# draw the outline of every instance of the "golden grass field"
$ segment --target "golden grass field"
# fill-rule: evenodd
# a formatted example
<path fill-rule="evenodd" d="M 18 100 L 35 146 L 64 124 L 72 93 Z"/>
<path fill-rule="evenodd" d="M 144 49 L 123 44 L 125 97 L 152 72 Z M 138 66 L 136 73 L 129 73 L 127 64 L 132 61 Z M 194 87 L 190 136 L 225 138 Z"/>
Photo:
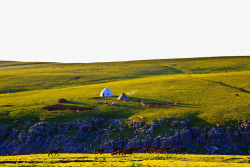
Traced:
<path fill-rule="evenodd" d="M 139 153 L 130 155 L 117 155 L 113 156 L 110 154 L 94 155 L 96 154 L 62 154 L 50 156 L 49 158 L 47 154 L 20 155 L 16 156 L 0 156 L 0 166 L 53 166 L 57 167 L 72 166 L 107 166 L 111 167 L 128 166 L 156 166 L 173 167 L 177 166 L 188 167 L 204 166 L 213 167 L 245 167 L 250 166 L 250 156 L 226 155 L 207 155 L 181 154 L 161 154 Z"/>

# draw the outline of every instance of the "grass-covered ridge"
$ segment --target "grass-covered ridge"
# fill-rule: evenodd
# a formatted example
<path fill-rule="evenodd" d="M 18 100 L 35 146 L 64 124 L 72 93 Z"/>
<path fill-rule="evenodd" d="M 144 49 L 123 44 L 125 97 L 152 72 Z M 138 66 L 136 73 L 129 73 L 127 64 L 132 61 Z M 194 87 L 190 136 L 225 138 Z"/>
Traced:
<path fill-rule="evenodd" d="M 4 123 L 10 123 L 14 120 L 26 121 L 32 118 L 49 120 L 56 118 L 60 120 L 69 119 L 82 119 L 93 116 L 109 119 L 116 118 L 135 118 L 139 116 L 144 117 L 146 121 L 156 119 L 162 119 L 172 117 L 181 118 L 189 118 L 198 125 L 219 124 L 224 124 L 239 119 L 250 119 L 249 103 L 250 79 L 250 57 L 221 57 L 219 58 L 177 59 L 167 60 L 153 60 L 124 62 L 102 63 L 78 64 L 41 63 L 0 62 L 0 121 Z M 69 100 L 73 96 L 73 101 L 68 104 L 83 106 L 96 106 L 95 110 L 83 112 L 67 111 L 48 111 L 41 108 L 55 104 L 58 98 L 65 98 Z M 113 92 L 115 96 L 106 100 L 116 102 L 119 106 L 111 106 L 104 104 L 97 104 L 97 102 L 104 102 L 104 100 L 90 99 L 98 96 L 104 87 L 109 87 Z M 179 105 L 168 108 L 143 108 L 140 104 L 140 99 L 149 102 L 170 102 L 177 101 Z M 133 102 L 117 102 L 116 99 L 122 92 L 126 93 Z M 238 93 L 239 97 L 234 96 Z"/>
<path fill-rule="evenodd" d="M 141 78 L 146 76 L 155 75 L 171 74 L 192 73 L 200 74 L 205 73 L 215 73 L 239 71 L 250 71 L 250 57 L 219 57 L 217 58 L 205 58 L 183 59 L 155 60 L 136 61 L 126 62 L 97 63 L 77 64 L 49 63 L 35 63 L 13 62 L 0 62 L 0 73 L 1 77 L 0 84 L 0 93 L 5 93 L 9 92 L 12 93 L 30 90 L 47 89 L 52 88 L 65 87 L 77 85 L 84 85 L 100 83 L 105 83 L 119 80 L 135 78 Z"/>

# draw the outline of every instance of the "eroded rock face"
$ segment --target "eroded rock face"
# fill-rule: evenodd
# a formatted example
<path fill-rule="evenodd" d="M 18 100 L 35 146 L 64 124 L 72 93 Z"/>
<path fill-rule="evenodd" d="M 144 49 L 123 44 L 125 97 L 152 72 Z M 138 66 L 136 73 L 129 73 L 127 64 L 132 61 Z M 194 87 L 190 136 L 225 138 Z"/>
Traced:
<path fill-rule="evenodd" d="M 8 136 L 9 135 L 13 132 L 12 131 L 11 126 L 5 125 L 0 125 L 0 135 L 1 133 L 0 138 L 0 139 L 1 144 L 4 140 L 5 142 L 5 140 Z"/>
<path fill-rule="evenodd" d="M 193 141 L 193 136 L 191 130 L 187 130 L 180 132 L 180 139 L 179 139 L 181 143 L 181 145 L 185 145 L 185 147 L 189 146 Z"/>
<path fill-rule="evenodd" d="M 195 150 L 203 150 L 203 153 L 214 154 L 250 154 L 250 122 L 241 122 L 234 127 L 231 126 L 223 128 L 213 127 L 200 128 L 196 127 L 191 127 L 189 123 L 183 122 L 179 123 L 174 121 L 168 121 L 173 126 L 169 130 L 173 133 L 167 133 L 162 136 L 151 137 L 159 127 L 166 130 L 163 124 L 164 120 L 159 120 L 149 123 L 143 124 L 140 122 L 133 121 L 126 125 L 122 120 L 113 120 L 105 121 L 102 119 L 94 119 L 94 118 L 87 120 L 79 120 L 61 124 L 42 122 L 32 125 L 29 121 L 24 125 L 24 130 L 18 130 L 7 125 L 0 125 L 0 155 L 12 155 L 38 153 L 45 153 L 50 149 L 61 148 L 62 152 L 75 153 L 91 153 L 96 148 L 107 148 L 107 152 L 111 152 L 112 148 L 119 147 L 129 148 L 132 147 L 140 147 L 139 152 L 142 152 L 144 148 L 153 147 L 189 147 L 188 152 L 193 153 L 199 153 Z M 125 136 L 121 137 L 120 133 L 127 133 Z M 113 135 L 113 139 L 109 137 Z"/>

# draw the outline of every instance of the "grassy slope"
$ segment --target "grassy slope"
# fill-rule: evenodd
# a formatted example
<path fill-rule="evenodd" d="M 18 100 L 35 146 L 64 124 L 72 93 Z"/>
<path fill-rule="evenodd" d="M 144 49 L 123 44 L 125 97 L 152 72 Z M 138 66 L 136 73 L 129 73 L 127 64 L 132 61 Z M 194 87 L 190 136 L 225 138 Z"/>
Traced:
<path fill-rule="evenodd" d="M 48 157 L 47 154 L 35 154 L 31 155 L 7 156 L 0 156 L 0 160 L 1 166 L 56 166 L 117 166 L 205 166 L 214 167 L 229 166 L 233 167 L 240 166 L 250 166 L 250 161 L 249 157 L 245 156 L 225 155 L 198 155 L 188 154 L 184 155 L 166 154 L 135 154 L 123 156 L 112 156 L 109 154 L 98 155 L 92 154 L 63 154 Z"/>
<path fill-rule="evenodd" d="M 224 58 L 209 58 L 187 59 L 159 60 L 106 63 L 78 64 L 37 63 L 0 62 L 0 73 L 1 77 L 0 84 L 0 120 L 4 123 L 10 123 L 14 120 L 26 121 L 35 118 L 37 119 L 44 118 L 56 119 L 62 121 L 65 119 L 77 119 L 92 116 L 107 118 L 134 118 L 138 116 L 144 116 L 146 121 L 171 117 L 192 119 L 197 125 L 223 124 L 238 119 L 250 119 L 249 105 L 250 77 L 250 57 L 226 57 Z M 97 109 L 89 112 L 59 111 L 47 111 L 40 108 L 54 104 L 58 98 L 64 98 L 69 99 L 73 96 L 74 98 L 72 104 L 83 106 L 97 106 Z M 115 97 L 107 99 L 109 102 L 114 101 L 120 106 L 109 106 L 105 104 L 96 104 L 95 102 L 102 100 L 92 100 L 90 98 L 99 96 L 100 91 L 105 87 L 109 87 L 113 92 L 115 96 L 118 96 L 123 92 L 128 93 L 128 96 L 136 102 L 117 102 Z M 144 109 L 137 100 L 142 100 L 150 102 L 167 102 L 178 101 L 179 105 L 170 108 L 154 109 Z M 239 93 L 239 97 L 234 96 Z"/>
<path fill-rule="evenodd" d="M 0 93 L 15 92 L 43 89 L 63 87 L 78 85 L 86 85 L 90 84 L 103 83 L 125 79 L 139 78 L 151 75 L 173 74 L 186 73 L 218 73 L 228 71 L 228 72 L 239 71 L 250 71 L 250 57 L 238 57 L 222 58 L 207 58 L 185 59 L 155 60 L 125 62 L 103 63 L 75 64 L 45 63 L 31 63 L 9 62 L 0 62 L 0 73 L 1 77 L 0 86 Z M 81 77 L 78 79 L 75 77 Z"/>

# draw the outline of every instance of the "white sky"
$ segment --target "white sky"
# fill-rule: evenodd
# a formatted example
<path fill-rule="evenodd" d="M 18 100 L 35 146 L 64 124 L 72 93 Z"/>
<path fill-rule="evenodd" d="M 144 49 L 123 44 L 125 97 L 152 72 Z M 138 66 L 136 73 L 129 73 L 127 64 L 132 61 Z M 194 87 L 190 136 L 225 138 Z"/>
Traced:
<path fill-rule="evenodd" d="M 205 1 L 199 0 L 176 0 L 172 1 L 160 0 L 66 0 L 0 0 L 0 60 L 25 61 L 71 62 L 98 62 L 136 60 L 145 59 L 156 59 L 213 56 L 229 56 L 250 55 L 250 1 L 246 0 L 209 0 Z"/>

